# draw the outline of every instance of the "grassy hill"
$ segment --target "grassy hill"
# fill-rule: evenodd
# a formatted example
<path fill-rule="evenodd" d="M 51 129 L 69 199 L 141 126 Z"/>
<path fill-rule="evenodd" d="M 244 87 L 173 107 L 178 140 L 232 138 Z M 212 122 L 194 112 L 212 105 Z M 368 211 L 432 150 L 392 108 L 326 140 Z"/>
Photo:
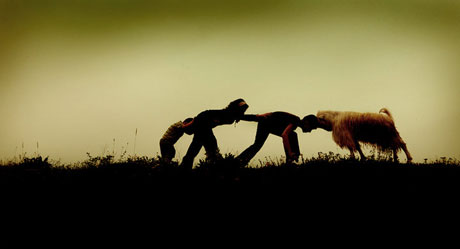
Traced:
<path fill-rule="evenodd" d="M 363 162 L 349 159 L 339 155 L 319 153 L 318 157 L 304 160 L 298 164 L 288 165 L 282 162 L 264 162 L 258 167 L 247 167 L 242 165 L 231 155 L 227 155 L 221 160 L 214 162 L 202 160 L 192 169 L 187 170 L 182 168 L 175 162 L 166 164 L 159 158 L 133 157 L 117 160 L 112 156 L 90 157 L 85 161 L 69 165 L 48 162 L 48 158 L 40 157 L 24 158 L 18 162 L 3 163 L 0 167 L 0 185 L 14 189 L 42 189 L 55 190 L 64 188 L 85 189 L 141 189 L 146 192 L 175 191 L 211 191 L 218 190 L 245 191 L 290 189 L 307 194 L 401 194 L 424 193 L 455 193 L 460 190 L 460 164 L 457 160 L 442 158 L 432 162 L 409 164 L 393 163 L 387 158 L 374 156 Z"/>

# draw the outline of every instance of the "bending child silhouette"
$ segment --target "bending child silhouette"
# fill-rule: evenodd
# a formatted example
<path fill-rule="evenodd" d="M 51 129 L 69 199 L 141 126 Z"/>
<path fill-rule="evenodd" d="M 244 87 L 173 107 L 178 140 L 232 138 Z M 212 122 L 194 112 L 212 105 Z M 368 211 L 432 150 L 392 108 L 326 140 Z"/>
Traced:
<path fill-rule="evenodd" d="M 194 159 L 203 146 L 206 151 L 206 156 L 210 159 L 215 159 L 220 156 L 216 138 L 213 133 L 212 129 L 217 126 L 221 125 L 230 124 L 240 121 L 248 107 L 249 107 L 243 99 L 238 99 L 231 102 L 226 108 L 219 110 L 207 110 L 200 113 L 195 117 L 192 125 L 194 133 L 194 136 L 186 154 L 183 158 L 181 165 L 186 168 L 192 168 Z"/>
<path fill-rule="evenodd" d="M 292 161 L 297 161 L 300 155 L 297 133 L 295 131 L 296 127 L 300 127 L 304 133 L 310 132 L 318 127 L 318 121 L 315 115 L 310 115 L 306 116 L 301 120 L 298 116 L 285 112 L 273 112 L 259 115 L 244 115 L 241 120 L 258 122 L 258 126 L 254 143 L 250 146 L 237 157 L 244 163 L 247 164 L 257 153 L 262 147 L 268 137 L 269 134 L 273 134 L 282 137 L 287 163 L 292 163 Z"/>
<path fill-rule="evenodd" d="M 162 158 L 165 162 L 169 162 L 173 159 L 175 155 L 175 151 L 174 144 L 182 137 L 184 133 L 191 135 L 193 134 L 192 126 L 193 122 L 193 118 L 188 118 L 183 121 L 179 121 L 171 125 L 164 134 L 160 141 L 160 149 Z"/>

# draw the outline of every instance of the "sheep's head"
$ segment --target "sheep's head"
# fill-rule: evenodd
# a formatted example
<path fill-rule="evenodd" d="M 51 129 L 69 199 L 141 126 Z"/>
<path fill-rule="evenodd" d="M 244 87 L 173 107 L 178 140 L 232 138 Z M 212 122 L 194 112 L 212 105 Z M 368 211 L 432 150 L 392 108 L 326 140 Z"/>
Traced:
<path fill-rule="evenodd" d="M 318 119 L 318 127 L 323 129 L 327 131 L 332 131 L 334 122 L 335 119 L 338 114 L 338 112 L 330 111 L 318 111 L 317 115 L 316 115 Z"/>

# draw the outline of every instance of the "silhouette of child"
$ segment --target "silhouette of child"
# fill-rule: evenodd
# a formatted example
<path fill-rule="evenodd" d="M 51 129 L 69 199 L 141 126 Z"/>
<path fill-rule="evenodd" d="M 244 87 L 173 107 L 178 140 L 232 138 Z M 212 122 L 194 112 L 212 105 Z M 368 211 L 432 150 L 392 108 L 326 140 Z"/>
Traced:
<path fill-rule="evenodd" d="M 318 121 L 316 115 L 310 115 L 306 116 L 301 120 L 298 116 L 285 112 L 271 112 L 266 114 L 256 115 L 244 115 L 241 120 L 258 122 L 257 132 L 256 133 L 255 142 L 239 155 L 237 158 L 246 164 L 251 160 L 262 147 L 268 137 L 269 134 L 273 134 L 282 137 L 287 163 L 292 163 L 292 161 L 298 161 L 300 153 L 297 134 L 295 131 L 296 128 L 300 127 L 304 133 L 310 132 L 318 127 Z"/>
<path fill-rule="evenodd" d="M 189 135 L 193 135 L 192 123 L 193 125 L 193 118 L 188 118 L 183 121 L 179 121 L 171 125 L 164 134 L 160 141 L 160 148 L 162 159 L 169 163 L 174 157 L 175 155 L 175 150 L 174 145 L 183 135 L 185 133 Z"/>
<path fill-rule="evenodd" d="M 226 108 L 218 110 L 207 110 L 200 113 L 194 118 L 193 126 L 194 136 L 186 154 L 183 158 L 182 162 L 182 166 L 186 168 L 192 168 L 194 159 L 203 146 L 206 151 L 206 155 L 208 159 L 214 160 L 221 156 L 218 148 L 217 141 L 213 133 L 212 129 L 217 126 L 239 122 L 247 109 L 249 107 L 243 99 L 238 99 L 231 102 Z"/>

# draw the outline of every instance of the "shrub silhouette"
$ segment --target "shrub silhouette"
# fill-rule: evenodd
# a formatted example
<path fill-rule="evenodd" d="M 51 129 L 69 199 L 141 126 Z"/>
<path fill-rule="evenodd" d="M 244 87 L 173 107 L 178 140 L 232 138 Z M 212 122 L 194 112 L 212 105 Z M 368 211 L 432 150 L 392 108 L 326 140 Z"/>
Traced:
<path fill-rule="evenodd" d="M 48 159 L 40 156 L 29 158 L 24 157 L 20 162 L 10 162 L 0 165 L 0 185 L 33 186 L 49 185 L 54 186 L 76 186 L 89 189 L 103 187 L 109 189 L 131 188 L 136 186 L 149 191 L 166 191 L 173 189 L 184 191 L 194 191 L 195 187 L 202 186 L 201 190 L 211 190 L 239 186 L 244 188 L 249 187 L 256 189 L 271 187 L 295 189 L 300 189 L 306 193 L 316 192 L 341 193 L 368 193 L 387 192 L 396 193 L 446 191 L 460 191 L 460 161 L 450 158 L 440 158 L 430 162 L 409 165 L 391 162 L 391 158 L 377 154 L 362 162 L 332 152 L 318 154 L 318 156 L 302 160 L 299 164 L 287 164 L 280 160 L 271 160 L 264 162 L 258 167 L 248 167 L 243 164 L 231 154 L 227 154 L 216 160 L 212 161 L 201 159 L 193 169 L 186 169 L 179 166 L 178 162 L 166 162 L 159 157 L 152 158 L 146 157 L 127 157 L 116 160 L 110 155 L 94 157 L 88 154 L 88 159 L 82 162 L 71 165 L 53 165 Z"/>
<path fill-rule="evenodd" d="M 48 157 L 44 158 L 41 157 L 43 156 L 39 156 L 35 157 L 24 157 L 17 165 L 18 167 L 30 169 L 48 169 L 53 166 L 48 162 Z"/>

